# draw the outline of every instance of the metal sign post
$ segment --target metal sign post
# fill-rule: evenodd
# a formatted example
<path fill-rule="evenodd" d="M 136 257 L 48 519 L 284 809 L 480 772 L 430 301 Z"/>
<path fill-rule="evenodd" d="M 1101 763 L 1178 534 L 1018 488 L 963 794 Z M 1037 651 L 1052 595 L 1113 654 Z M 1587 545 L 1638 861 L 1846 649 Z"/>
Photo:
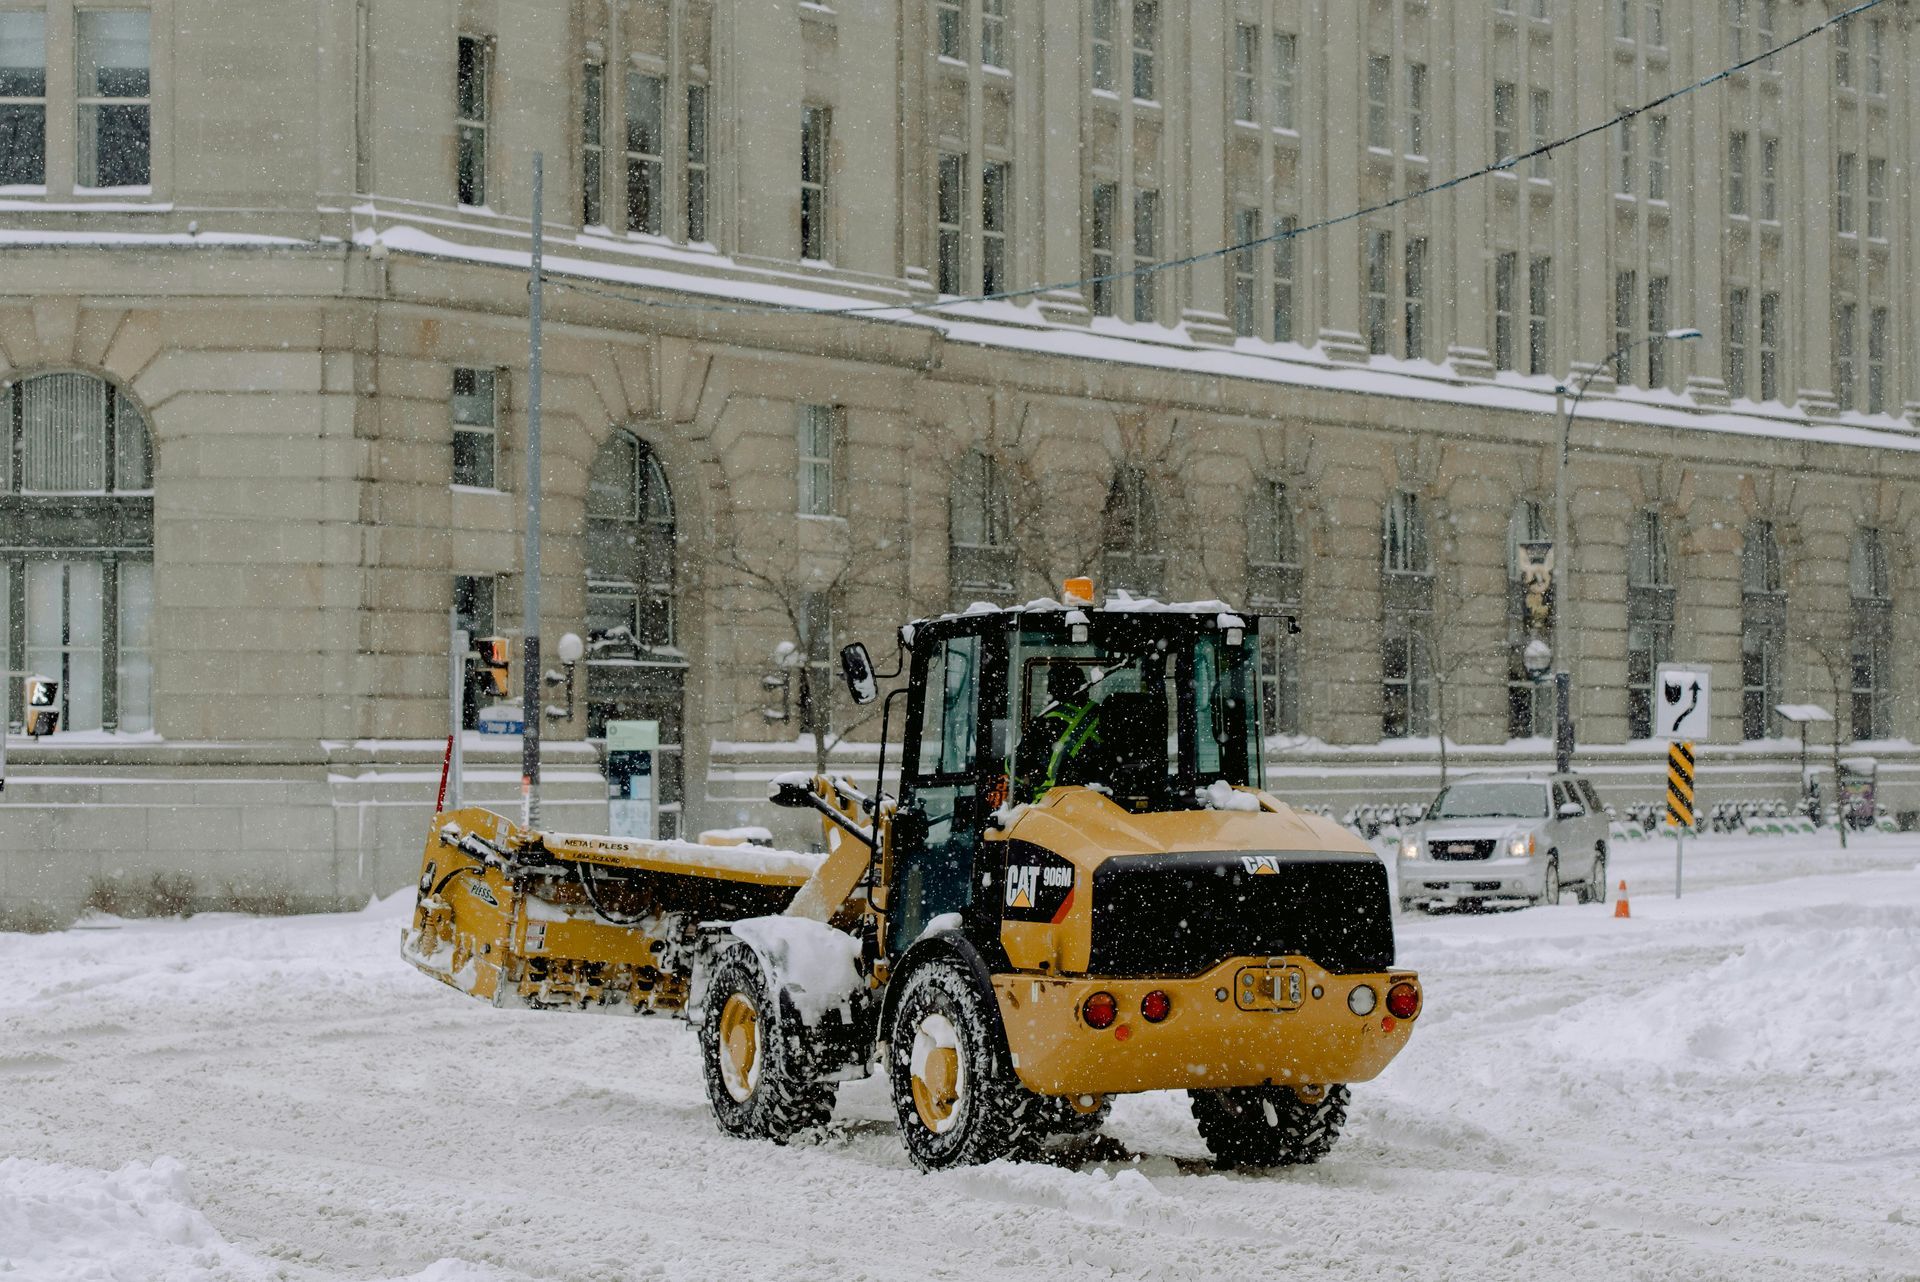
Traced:
<path fill-rule="evenodd" d="M 1668 762 L 1667 819 L 1674 828 L 1676 847 L 1675 899 L 1681 897 L 1685 832 L 1695 826 L 1694 774 L 1695 768 L 1693 744 L 1684 742 L 1670 743 Z"/>
<path fill-rule="evenodd" d="M 447 788 L 448 810 L 459 810 L 462 804 L 463 746 L 464 701 L 469 640 L 467 632 L 460 627 L 458 608 L 450 610 L 450 674 L 449 678 L 450 712 L 450 741 Z"/>
<path fill-rule="evenodd" d="M 543 153 L 535 152 L 532 158 L 532 230 L 529 287 L 530 332 L 526 450 L 523 595 L 524 611 L 522 654 L 523 747 L 522 751 L 523 827 L 536 828 L 539 823 L 540 749 L 542 723 L 542 675 L 540 649 L 541 500 L 542 480 L 541 456 L 543 193 Z"/>

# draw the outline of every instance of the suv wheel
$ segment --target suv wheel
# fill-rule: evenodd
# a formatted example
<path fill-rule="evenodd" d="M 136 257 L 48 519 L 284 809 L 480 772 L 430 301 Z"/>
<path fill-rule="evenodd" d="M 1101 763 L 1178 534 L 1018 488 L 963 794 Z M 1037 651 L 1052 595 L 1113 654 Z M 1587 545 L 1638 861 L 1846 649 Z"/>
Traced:
<path fill-rule="evenodd" d="M 1561 887 L 1557 851 L 1549 855 L 1544 871 L 1542 893 L 1536 903 L 1543 906 L 1552 906 L 1558 904 L 1561 894 Z"/>
<path fill-rule="evenodd" d="M 1603 843 L 1597 849 L 1589 878 L 1581 888 L 1579 896 L 1582 903 L 1595 904 L 1605 904 L 1608 890 L 1607 873 L 1607 850 Z"/>

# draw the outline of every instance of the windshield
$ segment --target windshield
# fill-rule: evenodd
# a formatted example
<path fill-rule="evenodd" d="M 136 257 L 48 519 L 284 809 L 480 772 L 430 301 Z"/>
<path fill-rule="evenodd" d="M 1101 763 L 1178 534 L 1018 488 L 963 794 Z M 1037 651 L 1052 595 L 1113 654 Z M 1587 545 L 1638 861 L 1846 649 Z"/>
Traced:
<path fill-rule="evenodd" d="M 1260 783 L 1254 630 L 1247 628 L 1242 646 L 1230 646 L 1212 620 L 1182 615 L 1110 616 L 1095 613 L 1088 642 L 1068 642 L 1060 625 L 1023 628 L 1017 635 L 1010 671 L 1015 733 L 1010 768 L 1018 800 L 1033 800 L 1053 786 L 1072 783 L 1098 787 L 1137 807 L 1165 798 L 1191 806 L 1191 789 L 1222 779 L 1234 784 Z"/>
<path fill-rule="evenodd" d="M 1458 784 L 1443 790 L 1432 803 L 1428 817 L 1434 819 L 1469 818 L 1544 818 L 1547 814 L 1547 790 L 1543 785 L 1526 783 L 1484 782 Z"/>

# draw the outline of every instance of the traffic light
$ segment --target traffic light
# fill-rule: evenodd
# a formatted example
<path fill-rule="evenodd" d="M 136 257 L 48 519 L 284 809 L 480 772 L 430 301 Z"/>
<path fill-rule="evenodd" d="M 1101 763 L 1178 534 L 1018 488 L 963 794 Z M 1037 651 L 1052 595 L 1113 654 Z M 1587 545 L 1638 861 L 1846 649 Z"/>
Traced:
<path fill-rule="evenodd" d="M 495 697 L 505 697 L 511 692 L 510 673 L 511 641 L 504 637 L 485 637 L 478 640 L 476 644 L 486 684 Z"/>
<path fill-rule="evenodd" d="M 52 734 L 57 730 L 60 714 L 58 704 L 59 683 L 46 678 L 30 677 L 25 682 L 25 731 L 29 736 L 38 737 Z"/>

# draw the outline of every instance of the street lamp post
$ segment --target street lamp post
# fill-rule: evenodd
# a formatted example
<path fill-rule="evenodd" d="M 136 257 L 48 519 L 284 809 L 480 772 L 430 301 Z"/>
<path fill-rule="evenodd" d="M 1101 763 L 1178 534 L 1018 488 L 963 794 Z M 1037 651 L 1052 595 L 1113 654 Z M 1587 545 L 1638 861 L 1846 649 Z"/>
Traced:
<path fill-rule="evenodd" d="M 1601 363 L 1588 369 L 1568 401 L 1568 388 L 1564 382 L 1555 388 L 1560 437 L 1555 476 L 1555 523 L 1554 527 L 1552 641 L 1556 698 L 1555 771 L 1565 774 L 1570 770 L 1574 741 L 1571 676 L 1566 647 L 1566 616 L 1570 598 L 1568 583 L 1572 560 L 1569 538 L 1567 477 L 1572 420 L 1596 373 L 1616 363 L 1620 357 L 1659 336 L 1672 341 L 1692 341 L 1703 337 L 1702 331 L 1692 327 L 1667 330 L 1663 335 L 1648 335 L 1616 349 Z"/>

